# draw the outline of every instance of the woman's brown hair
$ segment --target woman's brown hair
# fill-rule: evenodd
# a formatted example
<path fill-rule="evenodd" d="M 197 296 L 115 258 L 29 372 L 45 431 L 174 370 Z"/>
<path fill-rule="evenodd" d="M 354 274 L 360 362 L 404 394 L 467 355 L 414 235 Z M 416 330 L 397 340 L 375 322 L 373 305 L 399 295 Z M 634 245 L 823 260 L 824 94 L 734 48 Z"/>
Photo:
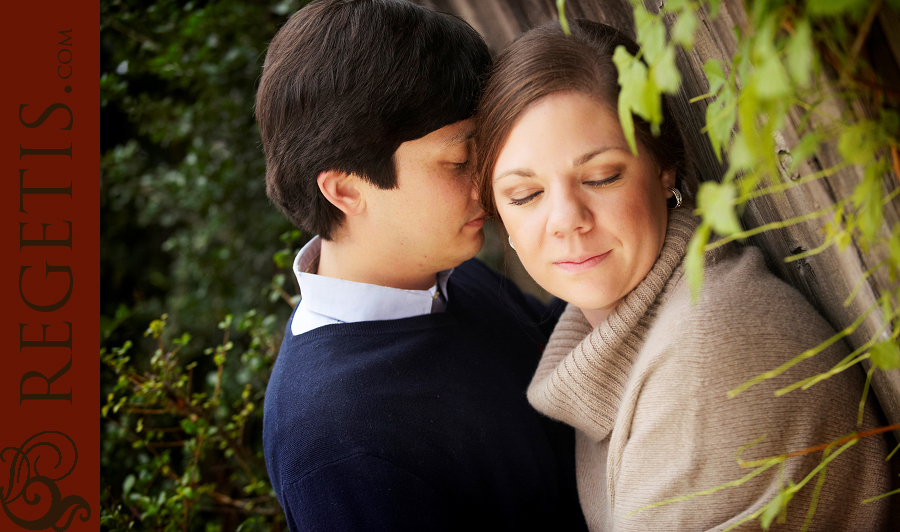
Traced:
<path fill-rule="evenodd" d="M 515 124 L 531 104 L 550 94 L 565 91 L 581 92 L 595 98 L 617 116 L 617 102 L 620 90 L 617 80 L 617 71 L 612 59 L 616 47 L 622 45 L 633 55 L 637 55 L 639 47 L 632 39 L 608 25 L 582 19 L 570 21 L 571 35 L 565 35 L 558 22 L 553 21 L 526 32 L 498 55 L 476 114 L 477 122 L 475 138 L 477 153 L 477 176 L 482 208 L 490 215 L 496 215 L 492 185 L 492 175 L 498 156 Z M 664 119 L 659 136 L 653 136 L 649 123 L 635 115 L 635 134 L 639 150 L 645 147 L 662 170 L 675 169 L 677 187 L 691 196 L 696 187 L 686 170 L 684 142 L 666 100 L 662 103 Z"/>

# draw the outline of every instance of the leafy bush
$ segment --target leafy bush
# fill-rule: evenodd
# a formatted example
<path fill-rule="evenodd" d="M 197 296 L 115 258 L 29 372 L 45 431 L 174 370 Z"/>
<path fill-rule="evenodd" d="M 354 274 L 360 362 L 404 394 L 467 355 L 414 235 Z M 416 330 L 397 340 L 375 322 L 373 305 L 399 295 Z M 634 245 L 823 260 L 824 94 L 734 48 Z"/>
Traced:
<path fill-rule="evenodd" d="M 102 420 L 101 429 L 102 525 L 105 530 L 278 530 L 284 519 L 269 485 L 261 452 L 261 406 L 265 386 L 290 307 L 278 295 L 291 293 L 288 259 L 307 236 L 295 230 L 264 196 L 264 160 L 253 115 L 253 102 L 265 47 L 287 15 L 302 6 L 300 1 L 256 2 L 249 0 L 165 0 L 149 3 L 138 0 L 101 0 L 101 42 L 102 204 L 101 208 Z"/>
<path fill-rule="evenodd" d="M 132 529 L 137 522 L 144 529 L 173 531 L 234 529 L 243 530 L 271 530 L 280 528 L 284 518 L 267 477 L 264 460 L 257 436 L 261 431 L 262 402 L 268 375 L 280 344 L 273 316 L 261 317 L 251 310 L 236 324 L 236 330 L 247 333 L 249 345 L 239 357 L 234 356 L 235 344 L 229 339 L 233 318 L 229 314 L 217 327 L 224 332 L 221 344 L 203 351 L 217 368 L 195 387 L 194 371 L 199 365 L 197 361 L 184 365 L 178 352 L 191 342 L 190 334 L 184 333 L 167 347 L 162 340 L 168 316 L 152 322 L 145 333 L 158 343 L 146 370 L 140 371 L 127 353 L 134 347 L 131 342 L 101 354 L 102 363 L 116 375 L 116 381 L 101 412 L 107 422 L 103 445 L 103 468 L 127 473 L 121 483 L 121 491 L 107 484 L 103 490 L 102 525 L 111 530 Z M 223 384 L 227 376 L 244 387 L 237 397 L 227 392 Z M 130 449 L 121 445 L 128 441 Z"/>

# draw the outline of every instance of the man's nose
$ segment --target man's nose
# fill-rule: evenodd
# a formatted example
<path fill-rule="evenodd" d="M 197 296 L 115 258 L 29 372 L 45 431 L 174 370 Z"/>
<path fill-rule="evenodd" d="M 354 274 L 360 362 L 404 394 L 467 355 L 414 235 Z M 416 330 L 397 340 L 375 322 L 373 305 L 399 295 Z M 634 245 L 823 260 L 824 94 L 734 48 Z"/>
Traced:
<path fill-rule="evenodd" d="M 481 184 L 479 178 L 478 180 L 474 172 L 471 177 L 471 181 L 472 185 L 470 195 L 474 202 L 478 202 L 480 198 L 480 188 Z"/>

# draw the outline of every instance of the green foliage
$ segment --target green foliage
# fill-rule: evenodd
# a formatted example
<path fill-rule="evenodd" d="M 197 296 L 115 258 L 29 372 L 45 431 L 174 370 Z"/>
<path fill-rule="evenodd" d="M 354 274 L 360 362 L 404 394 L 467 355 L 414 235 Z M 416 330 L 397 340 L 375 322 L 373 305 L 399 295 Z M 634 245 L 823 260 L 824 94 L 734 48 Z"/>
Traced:
<path fill-rule="evenodd" d="M 137 326 L 166 311 L 172 318 L 167 334 L 177 335 L 186 331 L 205 342 L 215 341 L 209 332 L 227 311 L 242 312 L 256 307 L 261 287 L 267 287 L 278 268 L 269 259 L 278 246 L 273 236 L 291 229 L 284 216 L 271 207 L 265 195 L 265 164 L 253 111 L 256 84 L 260 74 L 265 47 L 287 14 L 301 6 L 299 1 L 267 4 L 248 0 L 163 0 L 149 4 L 138 0 L 102 0 L 101 5 L 101 114 L 102 125 L 102 242 L 103 315 L 111 316 L 122 303 L 133 317 L 120 323 L 125 330 L 112 332 L 114 342 L 135 336 Z M 288 309 L 273 305 L 266 309 L 285 317 Z"/>
<path fill-rule="evenodd" d="M 253 114 L 254 97 L 265 49 L 278 27 L 305 2 L 298 0 L 157 0 L 101 0 L 101 243 L 102 407 L 101 412 L 102 526 L 104 530 L 277 530 L 284 520 L 272 493 L 261 456 L 261 401 L 286 318 L 296 300 L 288 283 L 291 256 L 305 239 L 265 197 L 265 163 Z M 244 317 L 231 324 L 231 315 Z"/>
<path fill-rule="evenodd" d="M 632 113 L 649 121 L 654 134 L 659 134 L 659 127 L 663 119 L 661 94 L 675 94 L 681 85 L 681 78 L 675 62 L 675 47 L 666 44 L 666 27 L 653 15 L 642 9 L 635 9 L 635 21 L 637 36 L 642 48 L 637 57 L 632 55 L 622 46 L 617 47 L 612 58 L 618 70 L 619 84 L 626 89 L 621 91 L 618 103 L 618 111 L 626 138 L 633 153 L 637 154 Z M 667 12 L 680 14 L 673 38 L 680 43 L 691 43 L 698 23 L 696 15 L 686 1 L 680 0 L 666 3 L 664 8 Z"/>
<path fill-rule="evenodd" d="M 860 407 L 860 417 L 873 372 L 900 369 L 900 282 L 900 222 L 888 228 L 883 207 L 900 194 L 890 170 L 900 170 L 900 120 L 860 52 L 879 9 L 900 8 L 900 1 L 872 2 L 865 0 L 807 0 L 798 4 L 757 0 L 747 3 L 750 24 L 744 30 L 736 29 L 737 50 L 728 68 L 713 59 L 704 64 L 709 93 L 691 99 L 691 104 L 707 99 L 706 122 L 702 132 L 707 134 L 717 157 L 728 164 L 722 182 L 703 182 L 697 194 L 697 212 L 703 219 L 688 248 L 686 258 L 686 275 L 696 300 L 703 281 L 704 252 L 732 241 L 831 214 L 821 246 L 785 259 L 791 261 L 808 257 L 837 244 L 841 250 L 854 243 L 864 252 L 877 248 L 887 257 L 865 274 L 846 302 L 852 302 L 860 287 L 876 270 L 887 269 L 892 285 L 876 294 L 877 301 L 851 324 L 826 342 L 804 352 L 779 367 L 755 377 L 729 393 L 729 398 L 784 371 L 854 332 L 874 312 L 882 325 L 871 338 L 830 370 L 778 390 L 776 395 L 810 387 L 867 359 L 872 362 Z M 650 14 L 640 0 L 633 0 L 637 40 L 642 49 L 636 58 L 620 47 L 613 57 L 621 90 L 618 109 L 625 136 L 635 154 L 633 114 L 646 119 L 659 132 L 662 97 L 678 92 L 681 83 L 674 65 L 676 48 L 692 49 L 699 1 L 673 0 L 662 3 L 658 13 Z M 741 230 L 739 216 L 748 201 L 827 177 L 853 165 L 861 168 L 863 177 L 848 196 L 820 209 L 788 220 L 778 220 L 750 230 Z M 827 463 L 857 440 L 855 436 L 809 452 L 823 451 L 821 464 L 797 485 L 791 481 L 761 509 L 741 522 L 757 519 L 766 531 L 777 520 L 783 520 L 793 495 L 815 475 L 819 475 L 804 529 L 811 523 Z M 835 146 L 843 161 L 815 173 L 789 179 L 823 145 Z M 787 161 L 783 158 L 776 141 L 791 112 L 801 114 L 799 145 L 792 147 Z M 790 458 L 786 455 L 755 464 L 740 464 L 758 468 L 742 479 L 703 491 L 649 505 L 645 509 L 707 494 L 743 483 L 765 469 Z M 871 117 L 859 112 L 861 100 L 876 111 Z M 666 41 L 664 17 L 675 18 Z M 719 1 L 710 1 L 709 12 L 715 17 Z M 833 79 L 824 85 L 818 81 L 826 77 Z"/>
<path fill-rule="evenodd" d="M 238 357 L 234 342 L 229 339 L 233 320 L 230 314 L 219 324 L 224 336 L 221 343 L 204 351 L 213 359 L 214 369 L 203 376 L 202 384 L 195 386 L 198 361 L 184 365 L 178 353 L 192 341 L 187 333 L 167 346 L 163 342 L 168 316 L 152 321 L 144 334 L 157 341 L 148 369 L 141 371 L 128 354 L 134 345 L 130 342 L 101 354 L 101 361 L 117 378 L 100 412 L 107 423 L 103 440 L 102 467 L 128 473 L 113 486 L 108 481 L 117 475 L 104 474 L 101 521 L 106 530 L 145 529 L 172 531 L 205 530 L 222 523 L 228 515 L 240 515 L 238 529 L 273 529 L 282 525 L 283 517 L 267 477 L 258 435 L 261 430 L 262 404 L 267 379 L 279 345 L 274 315 L 263 318 L 250 310 L 237 324 L 236 331 L 249 337 L 248 347 Z M 222 385 L 226 380 L 244 386 L 237 394 Z"/>
<path fill-rule="evenodd" d="M 558 16 L 561 27 L 566 35 L 570 35 L 570 30 L 566 16 L 564 8 L 565 0 L 557 0 L 556 4 L 558 12 Z"/>
<path fill-rule="evenodd" d="M 697 210 L 709 223 L 712 229 L 721 235 L 726 236 L 739 232 L 741 228 L 737 214 L 733 208 L 735 199 L 737 195 L 737 189 L 733 182 L 718 183 L 713 181 L 708 181 L 701 184 L 697 196 Z"/>

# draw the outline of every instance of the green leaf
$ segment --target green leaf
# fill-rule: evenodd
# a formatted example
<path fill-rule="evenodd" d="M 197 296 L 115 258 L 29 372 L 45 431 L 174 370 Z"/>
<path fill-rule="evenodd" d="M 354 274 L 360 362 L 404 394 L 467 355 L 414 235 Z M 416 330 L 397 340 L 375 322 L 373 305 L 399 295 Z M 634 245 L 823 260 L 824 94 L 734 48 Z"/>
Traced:
<path fill-rule="evenodd" d="M 191 339 L 191 335 L 185 331 L 180 338 L 176 338 L 171 341 L 175 345 L 179 345 L 183 346 L 188 344 L 189 343 Z"/>
<path fill-rule="evenodd" d="M 900 346 L 897 341 L 886 341 L 873 345 L 869 352 L 871 361 L 874 366 L 882 370 L 890 370 L 900 368 Z"/>
<path fill-rule="evenodd" d="M 761 525 L 764 530 L 768 530 L 776 517 L 786 511 L 787 505 L 793 496 L 793 491 L 786 489 L 778 493 L 766 506 L 760 518 Z"/>
<path fill-rule="evenodd" d="M 657 63 L 665 52 L 666 44 L 666 32 L 665 25 L 660 17 L 652 14 L 642 7 L 636 7 L 634 11 L 637 40 L 641 47 L 644 57 L 648 64 L 653 64 Z"/>
<path fill-rule="evenodd" d="M 840 137 L 838 143 L 838 150 L 842 157 L 848 162 L 859 165 L 866 166 L 874 160 L 876 152 L 880 146 L 878 140 L 878 129 L 876 124 L 870 121 L 864 121 L 842 128 Z"/>
<path fill-rule="evenodd" d="M 726 78 L 721 64 L 716 59 L 710 59 L 703 65 L 703 70 L 706 74 L 709 86 L 709 93 L 714 94 L 718 92 L 721 87 L 725 84 Z"/>
<path fill-rule="evenodd" d="M 570 30 L 565 12 L 565 0 L 557 0 L 556 4 L 557 6 L 559 21 L 562 29 L 565 35 L 570 35 Z"/>
<path fill-rule="evenodd" d="M 687 50 L 691 49 L 693 45 L 695 32 L 699 22 L 693 10 L 685 10 L 679 14 L 678 18 L 672 28 L 671 38 L 673 42 L 679 44 Z"/>
<path fill-rule="evenodd" d="M 711 229 L 709 223 L 703 222 L 697 227 L 686 251 L 685 260 L 685 270 L 689 286 L 691 290 L 692 302 L 696 302 L 699 296 L 702 286 L 704 278 L 704 249 L 711 235 Z"/>
<path fill-rule="evenodd" d="M 662 4 L 660 9 L 660 13 L 673 13 L 677 12 L 691 8 L 690 0 L 668 0 Z"/>
<path fill-rule="evenodd" d="M 855 188 L 852 195 L 853 202 L 858 206 L 858 223 L 861 234 L 868 240 L 873 240 L 881 227 L 883 219 L 883 191 L 881 177 L 885 174 L 886 169 L 883 164 L 871 164 L 866 168 L 863 179 Z"/>
<path fill-rule="evenodd" d="M 196 423 L 187 418 L 181 419 L 181 426 L 187 435 L 192 435 L 196 434 Z"/>
<path fill-rule="evenodd" d="M 123 498 L 127 496 L 133 488 L 136 482 L 136 477 L 132 474 L 128 474 L 123 482 Z"/>
<path fill-rule="evenodd" d="M 273 254 L 273 260 L 278 268 L 286 268 L 291 266 L 293 261 L 293 250 L 285 248 L 280 250 Z"/>
<path fill-rule="evenodd" d="M 701 184 L 697 196 L 697 209 L 703 217 L 704 222 L 709 223 L 718 235 L 726 236 L 742 231 L 735 209 L 735 202 L 737 191 L 734 183 L 719 183 L 712 181 L 708 181 Z"/>
<path fill-rule="evenodd" d="M 791 92 L 787 74 L 777 54 L 767 55 L 757 67 L 753 75 L 755 84 L 756 92 L 760 99 L 769 100 L 778 100 L 789 96 Z"/>
<path fill-rule="evenodd" d="M 709 137 L 715 153 L 721 163 L 721 148 L 728 146 L 737 118 L 734 92 L 726 85 L 713 102 L 707 107 L 705 132 Z"/>
<path fill-rule="evenodd" d="M 801 87 L 808 87 L 812 79 L 814 61 L 816 56 L 814 51 L 811 26 L 808 20 L 802 18 L 796 25 L 794 34 L 788 41 L 786 52 L 787 56 L 787 63 L 791 77 Z"/>
<path fill-rule="evenodd" d="M 654 136 L 658 136 L 661 132 L 659 126 L 662 122 L 663 118 L 662 111 L 662 96 L 660 91 L 654 80 L 650 77 L 644 85 L 640 98 L 633 102 L 634 111 L 650 123 L 652 132 Z"/>
<path fill-rule="evenodd" d="M 227 314 L 223 320 L 218 323 L 218 328 L 224 330 L 230 328 L 233 319 L 233 315 L 231 314 Z"/>
<path fill-rule="evenodd" d="M 670 94 L 675 94 L 679 90 L 681 83 L 681 76 L 676 64 L 676 55 L 674 47 L 668 46 L 658 62 L 652 66 L 653 80 L 660 91 Z M 657 94 L 655 98 L 660 99 L 661 95 Z"/>
<path fill-rule="evenodd" d="M 829 15 L 831 16 L 856 13 L 861 9 L 868 5 L 869 0 L 807 0 L 807 13 L 814 15 Z"/>
<path fill-rule="evenodd" d="M 637 151 L 632 113 L 636 96 L 643 93 L 647 77 L 646 67 L 632 56 L 621 44 L 614 52 L 613 60 L 618 72 L 618 81 L 621 88 L 618 103 L 618 112 L 624 135 L 634 155 L 637 155 Z"/>
<path fill-rule="evenodd" d="M 729 155 L 730 170 L 735 172 L 752 168 L 756 165 L 757 160 L 754 156 L 752 151 L 744 134 L 738 133 L 734 138 Z"/>
<path fill-rule="evenodd" d="M 165 327 L 167 316 L 167 314 L 163 314 L 159 320 L 153 320 L 148 327 L 148 329 L 144 332 L 144 336 L 152 335 L 153 339 L 158 339 L 162 333 Z"/>
<path fill-rule="evenodd" d="M 891 264 L 892 269 L 899 265 L 900 265 L 900 221 L 893 226 L 892 235 L 889 241 L 889 252 L 891 260 L 890 266 Z M 890 282 L 895 282 L 892 278 Z"/>
<path fill-rule="evenodd" d="M 824 134 L 819 131 L 813 131 L 802 138 L 800 142 L 791 150 L 790 154 L 793 159 L 787 171 L 793 172 L 798 168 L 816 152 L 819 146 L 824 140 Z"/>

